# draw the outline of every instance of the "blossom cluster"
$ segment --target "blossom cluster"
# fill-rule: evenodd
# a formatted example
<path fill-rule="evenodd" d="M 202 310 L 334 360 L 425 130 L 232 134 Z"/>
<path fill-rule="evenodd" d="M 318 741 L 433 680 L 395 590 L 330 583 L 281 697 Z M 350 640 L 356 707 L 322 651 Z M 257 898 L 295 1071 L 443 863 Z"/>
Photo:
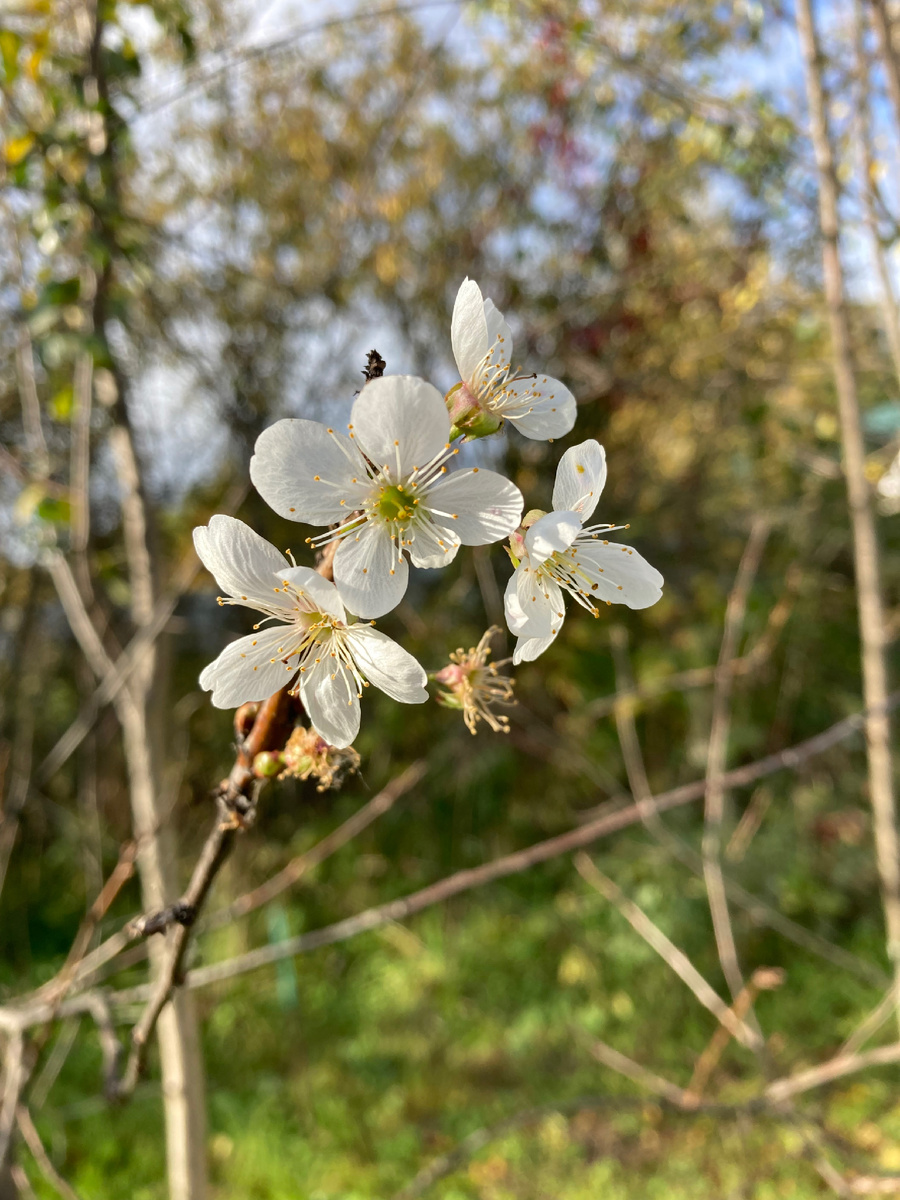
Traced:
<path fill-rule="evenodd" d="M 264 501 L 281 517 L 324 529 L 308 545 L 333 549 L 333 581 L 282 553 L 239 520 L 219 514 L 193 532 L 196 551 L 223 591 L 219 604 L 246 606 L 263 615 L 250 634 L 230 644 L 200 675 L 216 706 L 227 708 L 262 700 L 286 686 L 301 699 L 313 730 L 332 747 L 349 747 L 358 734 L 362 692 L 371 684 L 402 703 L 425 702 L 427 673 L 412 655 L 375 627 L 374 620 L 394 610 L 407 591 L 409 566 L 434 570 L 451 563 L 461 546 L 482 546 L 508 539 L 514 571 L 505 593 L 505 620 L 517 639 L 512 662 L 532 661 L 552 643 L 564 621 L 564 591 L 596 616 L 602 601 L 643 609 L 659 600 L 663 577 L 632 548 L 608 539 L 618 525 L 589 524 L 606 481 L 606 453 L 594 439 L 569 448 L 560 460 L 550 512 L 525 511 L 521 491 L 500 473 L 478 466 L 456 467 L 459 443 L 499 431 L 507 421 L 531 439 L 552 440 L 570 433 L 576 418 L 575 398 L 560 381 L 514 367 L 512 335 L 506 320 L 473 280 L 466 279 L 459 290 L 452 317 L 451 344 L 461 379 L 445 396 L 422 378 L 385 375 L 368 381 L 354 402 L 346 434 L 308 419 L 280 419 L 259 436 L 250 465 L 251 480 Z M 512 684 L 486 663 L 487 634 L 476 649 L 451 655 L 451 665 L 434 677 L 447 687 L 441 702 L 463 709 L 470 730 L 484 719 L 494 730 L 508 727 L 490 705 L 512 701 Z"/>

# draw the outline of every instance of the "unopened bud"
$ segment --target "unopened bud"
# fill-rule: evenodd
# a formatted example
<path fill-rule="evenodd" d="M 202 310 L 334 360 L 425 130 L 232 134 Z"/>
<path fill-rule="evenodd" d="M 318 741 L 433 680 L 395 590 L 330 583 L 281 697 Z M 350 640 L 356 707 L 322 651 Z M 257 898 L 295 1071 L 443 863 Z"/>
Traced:
<path fill-rule="evenodd" d="M 284 759 L 281 753 L 269 751 L 262 751 L 253 758 L 253 774 L 259 778 L 275 778 L 284 767 Z"/>

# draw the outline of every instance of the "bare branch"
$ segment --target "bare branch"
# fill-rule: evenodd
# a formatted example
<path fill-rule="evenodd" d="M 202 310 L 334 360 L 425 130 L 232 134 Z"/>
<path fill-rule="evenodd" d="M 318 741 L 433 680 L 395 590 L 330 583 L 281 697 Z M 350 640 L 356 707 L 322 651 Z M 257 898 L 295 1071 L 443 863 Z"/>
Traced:
<path fill-rule="evenodd" d="M 891 1064 L 900 1061 L 900 1042 L 862 1053 L 838 1055 L 822 1065 L 808 1069 L 769 1084 L 765 1090 L 765 1095 L 770 1101 L 778 1103 L 790 1097 L 819 1087 L 872 1066 Z"/>
<path fill-rule="evenodd" d="M 888 694 L 885 627 L 878 542 L 871 494 L 865 471 L 865 456 L 839 247 L 838 181 L 826 114 L 826 100 L 822 79 L 822 61 L 810 0 L 798 0 L 795 7 L 797 28 L 804 60 L 809 119 L 819 181 L 819 210 L 824 284 L 832 344 L 832 364 L 838 399 L 844 466 L 853 540 L 862 658 L 863 696 L 868 715 L 866 724 L 869 794 L 873 810 L 876 854 L 886 926 L 888 956 L 892 964 L 900 1019 L 900 851 L 895 812 L 890 723 L 885 701 Z"/>
<path fill-rule="evenodd" d="M 685 1090 L 657 1075 L 599 1039 L 593 1038 L 589 1046 L 590 1053 L 602 1064 L 619 1073 L 653 1094 L 664 1098 L 677 1107 L 689 1107 L 690 1097 Z"/>
<path fill-rule="evenodd" d="M 17 1109 L 16 1116 L 18 1127 L 26 1144 L 47 1181 L 65 1200 L 79 1200 L 78 1194 L 58 1173 L 52 1163 L 44 1147 L 37 1129 L 27 1107 L 20 1104 Z"/>
<path fill-rule="evenodd" d="M 308 871 L 328 858 L 392 808 L 396 801 L 418 784 L 427 772 L 427 762 L 419 759 L 393 780 L 365 805 L 309 850 L 295 857 L 280 871 L 255 889 L 239 897 L 226 907 L 211 914 L 203 924 L 203 931 L 220 928 L 266 904 L 292 886 Z"/>
<path fill-rule="evenodd" d="M 612 903 L 638 933 L 691 990 L 699 1002 L 744 1046 L 756 1050 L 760 1041 L 759 1036 L 727 1006 L 685 955 L 640 908 L 626 897 L 615 883 L 600 871 L 584 852 L 575 855 L 575 866 L 582 878 Z"/>
<path fill-rule="evenodd" d="M 740 969 L 721 865 L 721 832 L 724 815 L 725 791 L 723 780 L 726 768 L 733 674 L 729 666 L 736 656 L 748 599 L 771 525 L 766 518 L 757 518 L 753 524 L 726 607 L 725 624 L 716 673 L 708 754 L 702 849 L 704 872 L 720 963 L 734 1001 L 744 990 L 744 980 Z M 756 1025 L 751 1004 L 747 1013 L 750 1023 Z"/>

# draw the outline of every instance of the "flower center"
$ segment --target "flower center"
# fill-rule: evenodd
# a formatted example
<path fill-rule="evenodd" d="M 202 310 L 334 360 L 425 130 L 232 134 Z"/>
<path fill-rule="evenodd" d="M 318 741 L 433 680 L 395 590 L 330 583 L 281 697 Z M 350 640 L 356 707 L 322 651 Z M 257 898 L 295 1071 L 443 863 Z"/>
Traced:
<path fill-rule="evenodd" d="M 390 485 L 381 488 L 377 504 L 378 513 L 385 521 L 407 521 L 413 514 L 413 507 L 409 497 L 405 494 L 401 485 Z"/>

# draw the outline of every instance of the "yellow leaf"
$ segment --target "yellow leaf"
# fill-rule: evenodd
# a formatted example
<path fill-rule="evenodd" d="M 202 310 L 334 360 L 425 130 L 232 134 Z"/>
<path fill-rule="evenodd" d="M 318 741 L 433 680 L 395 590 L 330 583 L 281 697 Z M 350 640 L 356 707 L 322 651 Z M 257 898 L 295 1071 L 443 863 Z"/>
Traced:
<path fill-rule="evenodd" d="M 17 138 L 13 138 L 6 142 L 4 149 L 4 156 L 7 164 L 13 166 L 17 165 L 25 159 L 35 142 L 35 136 L 29 133 Z"/>

